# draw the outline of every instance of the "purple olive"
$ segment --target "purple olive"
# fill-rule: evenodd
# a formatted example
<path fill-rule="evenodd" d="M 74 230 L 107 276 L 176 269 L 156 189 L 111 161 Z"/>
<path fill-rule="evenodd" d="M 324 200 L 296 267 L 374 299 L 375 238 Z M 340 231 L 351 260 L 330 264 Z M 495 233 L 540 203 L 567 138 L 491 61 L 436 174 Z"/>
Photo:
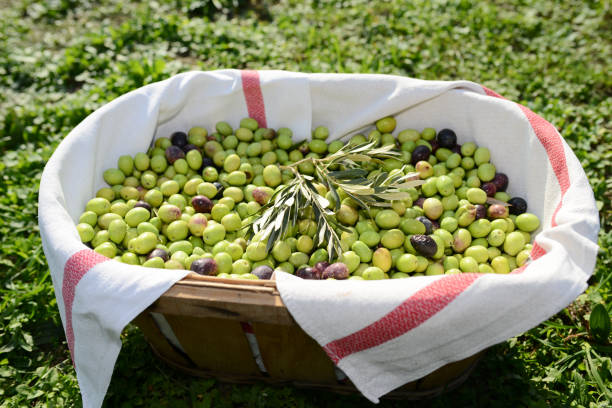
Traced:
<path fill-rule="evenodd" d="M 435 140 L 430 141 L 431 149 L 432 153 L 434 153 L 439 149 L 437 148 L 441 147 L 438 141 L 434 139 Z"/>
<path fill-rule="evenodd" d="M 270 266 L 265 265 L 261 265 L 253 269 L 251 273 L 256 276 L 261 280 L 269 280 L 271 277 L 274 271 Z"/>
<path fill-rule="evenodd" d="M 321 279 L 317 275 L 313 268 L 309 267 L 305 267 L 298 269 L 296 272 L 296 276 L 297 276 L 303 279 L 311 279 L 309 280 Z"/>
<path fill-rule="evenodd" d="M 487 210 L 485 206 L 480 204 L 476 204 L 478 205 L 475 205 L 475 220 L 483 218 L 485 218 L 487 214 Z"/>
<path fill-rule="evenodd" d="M 159 248 L 155 248 L 147 257 L 147 259 L 151 259 L 155 257 L 157 257 L 161 258 L 164 262 L 168 261 L 169 257 L 167 251 L 163 249 Z"/>
<path fill-rule="evenodd" d="M 450 129 L 442 129 L 437 136 L 437 140 L 440 147 L 446 148 L 450 149 L 456 145 L 457 139 L 456 135 L 454 131 Z"/>
<path fill-rule="evenodd" d="M 425 216 L 418 216 L 420 217 L 416 217 L 416 220 L 421 222 L 425 226 L 426 230 L 426 234 L 430 234 L 432 233 L 434 229 L 434 225 L 432 221 L 428 218 Z"/>
<path fill-rule="evenodd" d="M 410 237 L 410 242 L 414 249 L 420 254 L 426 257 L 432 257 L 437 251 L 437 245 L 435 241 L 431 237 L 427 235 L 415 234 Z"/>
<path fill-rule="evenodd" d="M 192 150 L 197 150 L 201 152 L 199 148 L 196 146 L 192 144 L 187 144 L 181 149 L 185 152 L 183 153 L 186 153 Z"/>
<path fill-rule="evenodd" d="M 455 144 L 450 150 L 454 153 L 461 154 L 461 145 L 457 144 Z"/>
<path fill-rule="evenodd" d="M 191 201 L 191 205 L 197 213 L 210 213 L 214 204 L 208 197 L 202 195 L 198 195 L 193 197 Z"/>
<path fill-rule="evenodd" d="M 343 262 L 338 262 L 328 266 L 323 272 L 320 279 L 326 279 L 331 278 L 339 280 L 347 279 L 349 275 L 349 271 L 347 266 Z"/>
<path fill-rule="evenodd" d="M 523 199 L 519 197 L 512 197 L 507 203 L 511 205 L 510 206 L 509 210 L 510 214 L 519 215 L 525 213 L 527 210 L 527 202 Z"/>
<path fill-rule="evenodd" d="M 181 148 L 177 146 L 171 145 L 166 149 L 165 154 L 166 158 L 170 164 L 172 164 L 177 160 L 185 157 L 185 154 Z"/>
<path fill-rule="evenodd" d="M 486 193 L 488 197 L 493 197 L 497 191 L 497 189 L 496 185 L 492 182 L 486 182 L 482 184 L 480 188 Z"/>
<path fill-rule="evenodd" d="M 498 192 L 499 191 L 505 191 L 508 185 L 509 180 L 506 174 L 502 173 L 496 173 L 492 181 L 491 181 L 495 186 Z"/>
<path fill-rule="evenodd" d="M 322 261 L 321 262 L 317 262 L 314 267 L 315 273 L 317 273 L 318 276 L 321 276 L 324 270 L 330 265 L 328 262 Z"/>
<path fill-rule="evenodd" d="M 181 131 L 178 131 L 173 133 L 170 137 L 170 142 L 171 140 L 172 145 L 177 146 L 180 148 L 184 147 L 188 143 L 187 138 L 187 134 Z"/>
<path fill-rule="evenodd" d="M 191 263 L 190 270 L 202 275 L 216 276 L 218 271 L 218 266 L 214 259 L 208 258 L 202 258 L 196 260 Z"/>
<path fill-rule="evenodd" d="M 425 197 L 419 197 L 415 202 L 414 200 L 414 205 L 419 206 L 417 207 L 423 208 L 423 204 L 425 200 Z"/>
<path fill-rule="evenodd" d="M 146 209 L 150 212 L 152 209 L 151 205 L 148 202 L 144 201 L 140 200 L 142 201 L 139 201 L 134 204 L 134 208 L 139 207 L 145 208 Z"/>
<path fill-rule="evenodd" d="M 431 153 L 430 149 L 427 146 L 423 145 L 418 145 L 420 146 L 416 146 L 412 153 L 411 158 L 411 164 L 414 165 L 418 162 L 421 161 L 427 161 Z"/>

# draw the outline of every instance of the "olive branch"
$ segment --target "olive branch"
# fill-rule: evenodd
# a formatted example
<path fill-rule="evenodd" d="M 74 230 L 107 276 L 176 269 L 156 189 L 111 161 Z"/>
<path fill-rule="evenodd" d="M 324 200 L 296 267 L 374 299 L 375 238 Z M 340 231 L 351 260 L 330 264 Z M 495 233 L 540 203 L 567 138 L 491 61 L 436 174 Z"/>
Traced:
<path fill-rule="evenodd" d="M 341 242 L 336 230 L 350 231 L 347 227 L 338 222 L 335 215 L 341 204 L 339 189 L 366 211 L 373 207 L 390 207 L 393 200 L 402 200 L 411 196 L 402 189 L 420 185 L 424 183 L 419 177 L 419 173 L 404 174 L 406 166 L 401 167 L 400 171 L 389 173 L 384 171 L 376 170 L 371 173 L 361 167 L 363 163 L 372 162 L 381 163 L 385 159 L 402 157 L 398 151 L 392 149 L 396 146 L 390 145 L 376 147 L 376 141 L 353 146 L 347 145 L 336 152 L 324 158 L 308 157 L 286 166 L 279 166 L 284 170 L 290 170 L 295 176 L 289 183 L 276 191 L 267 203 L 254 215 L 259 217 L 246 226 L 246 237 L 250 240 L 258 233 L 261 240 L 268 238 L 266 249 L 270 251 L 276 241 L 285 236 L 291 227 L 297 224 L 301 214 L 311 207 L 318 230 L 313 238 L 315 248 L 322 243 L 327 243 L 327 250 L 330 260 L 342 253 Z M 317 181 L 326 187 L 333 197 L 333 207 L 328 199 L 320 195 L 315 185 Z M 302 174 L 298 171 L 298 165 L 309 162 L 314 166 L 314 176 Z"/>

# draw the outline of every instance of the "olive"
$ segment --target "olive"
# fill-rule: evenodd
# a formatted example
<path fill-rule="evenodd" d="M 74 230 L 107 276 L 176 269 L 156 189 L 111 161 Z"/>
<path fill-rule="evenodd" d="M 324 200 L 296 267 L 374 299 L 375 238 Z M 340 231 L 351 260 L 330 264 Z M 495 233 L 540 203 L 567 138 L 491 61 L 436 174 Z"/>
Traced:
<path fill-rule="evenodd" d="M 213 203 L 208 197 L 201 195 L 195 195 L 191 200 L 191 205 L 195 210 L 196 212 L 201 213 L 210 213 L 213 207 Z"/>
<path fill-rule="evenodd" d="M 202 162 L 201 169 L 199 170 L 203 170 L 205 167 L 209 167 L 214 166 L 214 163 L 212 159 L 208 157 L 203 157 Z"/>
<path fill-rule="evenodd" d="M 418 199 L 414 201 L 414 205 L 419 207 L 422 208 L 423 208 L 423 205 L 426 198 L 424 197 L 419 197 Z"/>
<path fill-rule="evenodd" d="M 200 149 L 196 146 L 192 144 L 186 144 L 186 145 L 182 147 L 182 149 L 185 154 L 192 150 L 196 150 L 200 152 Z"/>
<path fill-rule="evenodd" d="M 431 152 L 434 153 L 440 148 L 440 145 L 438 141 L 436 140 L 432 140 L 429 142 L 431 147 Z"/>
<path fill-rule="evenodd" d="M 413 151 L 411 157 L 411 164 L 414 165 L 418 162 L 421 161 L 427 161 L 431 153 L 430 149 L 427 146 L 423 145 L 418 145 Z"/>
<path fill-rule="evenodd" d="M 314 265 L 314 269 L 316 273 L 320 276 L 322 275 L 324 270 L 330 265 L 329 263 L 325 261 L 320 261 L 322 262 L 318 262 Z"/>
<path fill-rule="evenodd" d="M 508 217 L 508 207 L 505 206 L 500 204 L 492 204 L 488 209 L 488 216 L 491 218 L 495 219 L 500 218 L 504 218 Z"/>
<path fill-rule="evenodd" d="M 134 208 L 139 207 L 145 208 L 146 209 L 150 212 L 152 209 L 152 207 L 148 202 L 144 201 L 140 200 L 142 201 L 139 201 L 134 204 Z"/>
<path fill-rule="evenodd" d="M 481 204 L 477 204 L 476 206 L 475 204 L 475 220 L 477 220 L 485 218 L 487 214 L 487 210 L 485 206 Z"/>
<path fill-rule="evenodd" d="M 200 258 L 202 259 L 197 259 L 192 262 L 190 266 L 190 270 L 202 275 L 210 275 L 214 276 L 217 275 L 218 266 L 215 260 L 211 258 Z"/>
<path fill-rule="evenodd" d="M 416 220 L 422 223 L 425 227 L 425 234 L 429 235 L 433 232 L 434 228 L 434 224 L 433 223 L 430 219 L 425 216 L 420 216 L 416 218 Z"/>
<path fill-rule="evenodd" d="M 440 147 L 447 148 L 451 148 L 455 146 L 457 141 L 456 135 L 454 131 L 450 129 L 442 129 L 437 136 L 437 141 Z"/>
<path fill-rule="evenodd" d="M 519 215 L 525 213 L 527 210 L 527 202 L 523 199 L 519 197 L 514 197 L 509 200 L 508 199 L 508 204 L 510 204 L 510 206 L 509 210 L 510 214 Z"/>
<path fill-rule="evenodd" d="M 264 265 L 260 265 L 252 270 L 251 273 L 259 278 L 259 279 L 264 280 L 269 280 L 271 277 L 274 271 L 270 266 Z"/>
<path fill-rule="evenodd" d="M 176 131 L 178 132 L 174 132 L 170 137 L 171 144 L 178 147 L 181 148 L 188 144 L 187 135 L 186 133 L 181 131 Z"/>
<path fill-rule="evenodd" d="M 497 191 L 497 189 L 496 185 L 492 182 L 485 182 L 479 187 L 485 192 L 488 197 L 494 197 Z"/>
<path fill-rule="evenodd" d="M 262 205 L 266 204 L 269 200 L 272 194 L 270 191 L 272 191 L 271 189 L 262 187 L 259 187 L 254 189 L 252 193 L 253 197 L 254 200 L 261 205 Z"/>
<path fill-rule="evenodd" d="M 169 260 L 169 258 L 168 254 L 166 250 L 159 248 L 157 248 L 152 251 L 151 251 L 147 257 L 147 259 L 151 259 L 155 257 L 159 257 L 160 258 L 165 262 Z"/>
<path fill-rule="evenodd" d="M 303 279 L 320 279 L 320 278 L 312 267 L 306 266 L 305 267 L 299 268 L 296 272 L 296 276 L 297 276 Z"/>
<path fill-rule="evenodd" d="M 432 257 L 438 251 L 437 245 L 433 238 L 427 235 L 422 235 L 418 234 L 410 236 L 410 242 L 413 247 L 417 252 L 426 257 Z"/>
<path fill-rule="evenodd" d="M 217 194 L 212 198 L 217 199 L 218 199 L 222 197 L 223 195 L 223 191 L 225 187 L 219 182 L 213 182 L 212 184 L 216 187 L 217 191 Z"/>
<path fill-rule="evenodd" d="M 321 276 L 321 279 L 326 279 L 331 278 L 339 280 L 347 279 L 349 275 L 349 271 L 347 266 L 343 262 L 338 262 L 330 265 L 324 270 Z"/>
<path fill-rule="evenodd" d="M 509 180 L 508 179 L 507 175 L 503 173 L 496 173 L 492 181 L 491 181 L 495 186 L 498 192 L 499 191 L 505 191 L 508 185 Z"/>
<path fill-rule="evenodd" d="M 172 145 L 172 146 L 168 147 L 165 152 L 165 156 L 167 160 L 170 164 L 174 164 L 174 162 L 185 157 L 185 153 L 180 147 Z"/>

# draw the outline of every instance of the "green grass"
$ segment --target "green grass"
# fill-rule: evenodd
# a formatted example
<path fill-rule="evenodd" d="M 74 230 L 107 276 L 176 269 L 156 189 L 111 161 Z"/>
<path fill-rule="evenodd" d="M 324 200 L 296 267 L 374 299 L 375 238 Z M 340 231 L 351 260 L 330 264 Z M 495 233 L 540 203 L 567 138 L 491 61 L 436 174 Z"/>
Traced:
<path fill-rule="evenodd" d="M 481 83 L 537 112 L 557 126 L 581 162 L 594 191 L 601 214 L 600 253 L 590 288 L 571 306 L 530 331 L 492 348 L 465 385 L 445 396 L 413 405 L 421 407 L 471 406 L 526 407 L 552 406 L 601 407 L 612 406 L 611 346 L 609 340 L 595 341 L 588 327 L 589 312 L 597 304 L 605 304 L 610 315 L 612 221 L 610 167 L 612 163 L 611 108 L 612 14 L 609 1 L 553 1 L 521 0 L 485 2 L 469 1 L 312 1 L 250 2 L 243 0 L 159 0 L 155 2 L 48 0 L 0 0 L 0 407 L 27 406 L 81 406 L 78 387 L 66 345 L 37 226 L 37 194 L 42 168 L 62 138 L 93 110 L 125 92 L 186 70 L 229 68 L 283 69 L 310 72 L 354 72 L 396 74 L 428 79 L 466 79 Z M 182 376 L 153 357 L 137 328 L 129 327 L 123 335 L 123 347 L 105 403 L 107 407 L 165 406 L 174 407 L 322 407 L 371 406 L 364 398 L 261 385 L 236 386 Z M 384 401 L 382 407 L 409 406 L 413 403 Z"/>

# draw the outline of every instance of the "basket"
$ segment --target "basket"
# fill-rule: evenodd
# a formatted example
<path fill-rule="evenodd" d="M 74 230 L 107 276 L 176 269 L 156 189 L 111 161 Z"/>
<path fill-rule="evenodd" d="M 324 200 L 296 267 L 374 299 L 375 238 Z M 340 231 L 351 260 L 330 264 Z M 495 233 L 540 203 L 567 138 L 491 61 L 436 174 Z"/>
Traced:
<path fill-rule="evenodd" d="M 178 282 L 133 321 L 143 332 L 155 355 L 169 365 L 186 374 L 204 377 L 214 377 L 224 382 L 239 383 L 250 383 L 259 381 L 271 384 L 291 384 L 298 387 L 331 391 L 346 394 L 358 391 L 335 366 L 319 344 L 304 332 L 291 316 L 282 301 L 274 281 L 240 281 L 203 276 L 192 273 Z M 462 384 L 468 377 L 483 355 L 484 351 L 468 358 L 446 365 L 418 380 L 408 383 L 386 395 L 387 398 L 420 399 L 435 397 Z"/>

